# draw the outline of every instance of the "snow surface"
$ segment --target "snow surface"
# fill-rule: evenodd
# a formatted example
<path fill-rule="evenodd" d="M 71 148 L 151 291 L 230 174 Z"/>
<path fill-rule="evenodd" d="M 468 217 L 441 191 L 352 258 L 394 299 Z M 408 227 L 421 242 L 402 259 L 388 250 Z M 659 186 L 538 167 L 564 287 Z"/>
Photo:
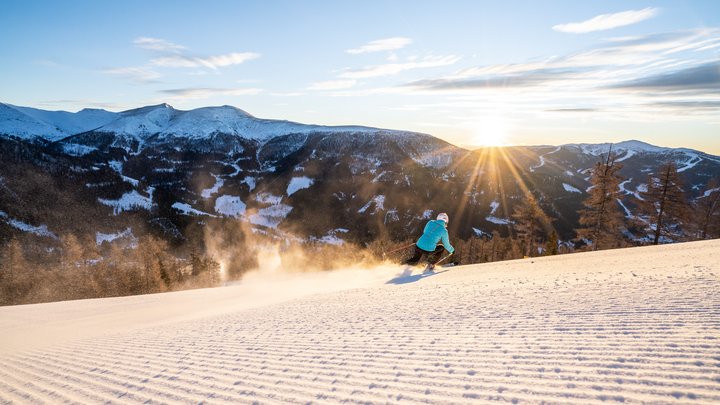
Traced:
<path fill-rule="evenodd" d="M 113 200 L 98 198 L 98 201 L 103 204 L 114 208 L 114 214 L 117 215 L 124 211 L 129 211 L 137 209 L 143 209 L 150 210 L 152 207 L 152 198 L 141 195 L 135 189 L 130 192 L 126 192 L 119 200 Z"/>
<path fill-rule="evenodd" d="M 489 222 L 494 223 L 500 225 L 504 225 L 513 224 L 514 222 L 509 219 L 496 217 L 491 215 L 492 216 L 487 216 L 485 219 Z"/>
<path fill-rule="evenodd" d="M 535 166 L 533 166 L 529 168 L 530 172 L 534 172 L 536 168 L 537 169 L 545 165 L 546 161 L 545 160 L 545 156 L 551 154 L 555 153 L 561 150 L 562 146 L 558 146 L 557 148 L 552 151 L 539 156 L 539 164 Z"/>
<path fill-rule="evenodd" d="M 314 273 L 283 271 L 279 260 L 227 287 L 118 298 L 0 307 L 0 402 L 45 403 L 342 403 L 492 403 L 635 404 L 720 403 L 717 357 L 720 352 L 720 276 L 720 241 L 709 241 L 528 259 L 442 269 L 431 275 L 411 274 L 393 266 Z"/>
<path fill-rule="evenodd" d="M 491 211 L 490 214 L 491 216 L 494 215 L 498 208 L 499 208 L 500 204 L 497 200 L 495 200 L 490 203 L 490 207 Z"/>
<path fill-rule="evenodd" d="M 305 189 L 310 187 L 314 183 L 313 179 L 306 177 L 293 177 L 288 185 L 286 193 L 289 196 L 301 189 Z"/>
<path fill-rule="evenodd" d="M 356 212 L 361 213 L 363 213 L 367 211 L 369 207 L 373 204 L 375 204 L 375 208 L 372 214 L 376 213 L 379 210 L 384 210 L 385 195 L 378 195 L 376 196 L 375 196 Z"/>
<path fill-rule="evenodd" d="M 244 215 L 246 211 L 246 204 L 242 202 L 239 196 L 224 195 L 217 198 L 215 202 L 215 212 L 216 212 L 222 215 L 234 217 L 238 218 Z"/>
<path fill-rule="evenodd" d="M 720 187 L 716 188 L 714 188 L 706 190 L 702 196 L 698 197 L 698 199 L 702 198 L 706 198 L 710 196 L 713 193 L 717 191 L 720 191 Z"/>
<path fill-rule="evenodd" d="M 119 232 L 109 234 L 98 232 L 96 232 L 96 244 L 99 246 L 106 242 L 110 243 L 118 239 L 129 237 L 127 238 L 134 238 L 132 231 L 129 227 L 124 230 Z"/>
<path fill-rule="evenodd" d="M 15 228 L 25 232 L 32 233 L 39 236 L 48 237 L 55 239 L 58 239 L 57 235 L 50 231 L 48 229 L 47 225 L 34 226 L 21 221 L 10 217 L 4 212 L 0 210 L 0 219 L 4 220 L 7 224 Z"/>
<path fill-rule="evenodd" d="M 582 193 L 582 191 L 566 183 L 562 183 L 563 185 L 563 187 L 566 191 L 574 193 Z"/>
<path fill-rule="evenodd" d="M 248 184 L 249 190 L 251 192 L 255 189 L 256 185 L 256 182 L 254 177 L 247 176 L 243 179 L 242 183 Z"/>
<path fill-rule="evenodd" d="M 659 153 L 673 150 L 669 148 L 655 146 L 641 141 L 633 140 L 612 144 L 608 143 L 596 144 L 569 144 L 566 146 L 573 146 L 579 148 L 585 154 L 596 156 L 603 154 L 607 155 L 611 145 L 614 153 L 625 152 L 629 153 L 631 150 L 634 154 L 629 156 L 626 154 L 622 159 L 624 160 L 638 153 Z"/>
<path fill-rule="evenodd" d="M 283 204 L 278 203 L 259 210 L 255 213 L 249 216 L 248 221 L 253 224 L 264 226 L 271 228 L 276 228 L 287 216 L 293 208 L 293 207 Z"/>
<path fill-rule="evenodd" d="M 175 202 L 172 206 L 173 209 L 180 211 L 183 215 L 194 216 L 209 216 L 213 217 L 215 216 L 206 212 L 195 209 L 190 204 L 178 202 Z"/>
<path fill-rule="evenodd" d="M 202 190 L 201 195 L 201 197 L 206 199 L 211 197 L 211 196 L 219 191 L 220 187 L 222 187 L 224 183 L 224 180 L 218 175 L 212 175 L 216 180 L 215 184 L 211 188 Z"/>
<path fill-rule="evenodd" d="M 686 152 L 686 154 L 689 158 L 690 159 L 684 162 L 677 162 L 683 164 L 683 166 L 678 168 L 676 172 L 682 172 L 692 168 L 702 161 L 703 159 L 698 155 L 694 153 Z"/>

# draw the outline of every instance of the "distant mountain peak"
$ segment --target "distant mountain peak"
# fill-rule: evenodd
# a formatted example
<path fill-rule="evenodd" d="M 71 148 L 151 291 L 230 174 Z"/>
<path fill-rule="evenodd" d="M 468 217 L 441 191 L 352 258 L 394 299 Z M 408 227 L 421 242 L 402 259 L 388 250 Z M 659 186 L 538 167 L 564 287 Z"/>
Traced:
<path fill-rule="evenodd" d="M 170 105 L 166 103 L 161 103 L 161 104 L 145 106 L 133 109 L 123 111 L 119 114 L 128 115 L 132 115 L 149 113 L 149 112 L 157 110 L 168 110 L 177 111 Z"/>

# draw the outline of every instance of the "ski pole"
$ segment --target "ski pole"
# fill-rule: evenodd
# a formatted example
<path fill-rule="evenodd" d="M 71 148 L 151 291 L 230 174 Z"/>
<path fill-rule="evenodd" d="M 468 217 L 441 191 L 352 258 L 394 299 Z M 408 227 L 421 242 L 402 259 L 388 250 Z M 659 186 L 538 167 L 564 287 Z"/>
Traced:
<path fill-rule="evenodd" d="M 435 266 L 442 262 L 443 261 L 447 259 L 454 254 L 452 253 L 449 254 L 439 260 L 435 263 L 434 264 L 433 266 Z"/>
<path fill-rule="evenodd" d="M 405 249 L 415 244 L 416 243 L 411 243 L 411 244 L 400 247 L 387 252 L 385 252 L 383 253 L 383 257 L 384 257 L 388 254 L 396 252 L 400 250 Z"/>

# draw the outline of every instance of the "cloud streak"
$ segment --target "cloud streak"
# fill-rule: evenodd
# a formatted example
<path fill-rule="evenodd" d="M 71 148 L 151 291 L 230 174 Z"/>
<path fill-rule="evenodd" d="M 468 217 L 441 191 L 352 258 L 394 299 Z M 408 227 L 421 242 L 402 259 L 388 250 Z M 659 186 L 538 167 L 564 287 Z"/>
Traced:
<path fill-rule="evenodd" d="M 310 90 L 318 91 L 337 90 L 350 88 L 354 86 L 357 82 L 356 80 L 333 80 L 329 81 L 316 82 L 310 85 L 307 89 Z"/>
<path fill-rule="evenodd" d="M 398 50 L 412 43 L 412 39 L 403 37 L 394 37 L 372 41 L 360 47 L 346 50 L 347 53 L 352 54 L 360 54 L 376 52 Z"/>
<path fill-rule="evenodd" d="M 205 99 L 215 96 L 233 96 L 254 95 L 259 94 L 264 90 L 256 88 L 221 88 L 199 87 L 193 88 L 184 88 L 160 90 L 159 93 L 170 95 L 172 100 L 204 99 Z"/>
<path fill-rule="evenodd" d="M 130 80 L 135 83 L 139 84 L 156 83 L 161 76 L 158 72 L 152 69 L 144 67 L 123 67 L 119 68 L 104 69 L 102 72 L 106 74 L 123 77 Z"/>
<path fill-rule="evenodd" d="M 260 58 L 260 54 L 249 52 L 243 53 L 235 53 L 206 57 L 194 57 L 183 55 L 173 55 L 152 59 L 150 63 L 156 66 L 180 68 L 190 68 L 203 67 L 215 70 L 219 68 L 232 65 L 241 64 L 249 60 Z"/>
<path fill-rule="evenodd" d="M 656 16 L 660 10 L 656 8 L 649 7 L 639 10 L 631 10 L 610 14 L 603 14 L 581 22 L 576 22 L 556 25 L 551 28 L 556 31 L 567 33 L 586 33 L 613 29 L 638 23 Z"/>
<path fill-rule="evenodd" d="M 716 61 L 668 73 L 654 75 L 647 77 L 617 84 L 609 87 L 613 89 L 626 90 L 687 92 L 687 91 L 717 94 L 720 89 L 720 62 Z"/>
<path fill-rule="evenodd" d="M 349 69 L 341 73 L 339 77 L 345 79 L 362 79 L 386 76 L 395 75 L 405 71 L 424 68 L 428 68 L 446 66 L 454 64 L 461 58 L 453 55 L 447 56 L 427 57 L 419 61 L 411 61 L 403 63 L 394 63 L 379 65 L 374 65 L 359 69 Z"/>

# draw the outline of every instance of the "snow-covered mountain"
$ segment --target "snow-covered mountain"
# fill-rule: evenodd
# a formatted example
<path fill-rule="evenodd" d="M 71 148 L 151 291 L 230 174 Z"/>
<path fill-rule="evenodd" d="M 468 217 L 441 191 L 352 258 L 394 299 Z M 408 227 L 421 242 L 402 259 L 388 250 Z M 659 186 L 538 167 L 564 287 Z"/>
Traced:
<path fill-rule="evenodd" d="M 0 163 L 0 209 L 9 218 L 36 227 L 44 226 L 54 235 L 75 232 L 114 234 L 131 228 L 144 233 L 139 223 L 179 244 L 197 237 L 198 230 L 216 222 L 241 221 L 256 231 L 281 237 L 317 241 L 369 243 L 381 235 L 397 239 L 414 238 L 428 218 L 441 210 L 451 214 L 451 235 L 465 239 L 474 235 L 509 234 L 513 225 L 512 215 L 515 205 L 524 199 L 526 188 L 533 192 L 563 240 L 574 239 L 579 211 L 590 187 L 589 170 L 610 148 L 610 144 L 572 144 L 556 146 L 524 146 L 468 151 L 426 134 L 356 126 L 324 126 L 258 118 L 233 106 L 208 107 L 185 111 L 163 104 L 114 113 L 84 110 L 63 121 L 69 115 L 4 105 L 0 105 Z M 689 149 L 657 147 L 635 140 L 611 145 L 623 165 L 620 203 L 629 220 L 635 216 L 640 193 L 647 185 L 649 176 L 664 162 L 676 161 L 691 201 L 710 197 L 709 180 L 720 177 L 720 157 Z M 22 232 L 0 218 L 0 237 L 7 238 Z M 33 144 L 31 134 L 57 140 L 49 144 Z M 85 132 L 65 136 L 71 121 Z M 82 124 L 76 119 L 92 117 Z"/>
<path fill-rule="evenodd" d="M 49 111 L 33 108 L 0 103 L 0 135 L 8 135 L 30 140 L 56 141 L 62 138 L 103 126 L 117 118 L 117 114 L 100 109 L 84 109 L 76 113 L 72 113 L 64 111 Z"/>
<path fill-rule="evenodd" d="M 290 265 L 265 260 L 261 269 L 226 287 L 137 296 L 0 307 L 0 403 L 305 403 L 542 404 L 720 404 L 718 372 L 720 301 L 720 240 L 710 241 L 557 256 L 441 269 L 436 274 L 402 273 L 398 266 L 384 265 L 315 273 L 302 272 Z"/>

